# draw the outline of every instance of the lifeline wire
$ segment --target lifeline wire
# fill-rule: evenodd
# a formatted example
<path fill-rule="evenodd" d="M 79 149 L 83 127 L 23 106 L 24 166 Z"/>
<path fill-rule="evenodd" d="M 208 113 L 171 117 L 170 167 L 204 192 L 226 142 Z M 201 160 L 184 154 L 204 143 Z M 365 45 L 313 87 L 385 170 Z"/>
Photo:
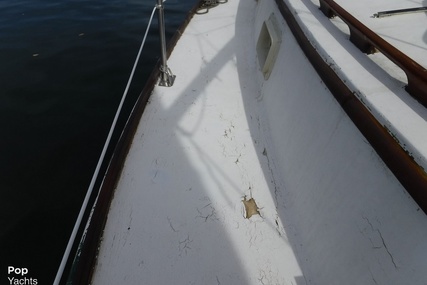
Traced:
<path fill-rule="evenodd" d="M 145 34 L 143 39 L 138 53 L 131 73 L 126 87 L 116 113 L 109 132 L 93 176 L 86 195 L 69 240 L 64 254 L 53 284 L 58 285 L 61 279 L 68 259 L 77 234 L 79 228 L 90 197 L 92 193 L 97 178 L 108 147 L 114 130 L 120 113 L 126 97 L 138 62 L 145 43 L 146 39 L 154 14 L 157 7 L 155 6 L 151 14 L 150 19 L 147 26 Z M 91 222 L 89 218 L 88 223 Z"/>

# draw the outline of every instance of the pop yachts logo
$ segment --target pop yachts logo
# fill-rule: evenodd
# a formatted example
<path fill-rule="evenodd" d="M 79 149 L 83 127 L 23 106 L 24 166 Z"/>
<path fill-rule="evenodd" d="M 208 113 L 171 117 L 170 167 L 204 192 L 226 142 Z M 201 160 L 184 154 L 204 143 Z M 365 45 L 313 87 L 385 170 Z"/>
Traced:
<path fill-rule="evenodd" d="M 27 268 L 16 268 L 13 266 L 8 266 L 8 276 L 9 284 L 12 285 L 37 285 L 38 283 L 37 279 L 25 276 L 30 272 Z"/>

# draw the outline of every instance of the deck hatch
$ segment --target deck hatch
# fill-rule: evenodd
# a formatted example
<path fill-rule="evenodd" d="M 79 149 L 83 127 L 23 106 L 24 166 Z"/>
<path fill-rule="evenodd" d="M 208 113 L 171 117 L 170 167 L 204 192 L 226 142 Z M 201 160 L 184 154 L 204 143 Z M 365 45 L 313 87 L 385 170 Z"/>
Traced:
<path fill-rule="evenodd" d="M 281 40 L 281 32 L 276 19 L 275 15 L 272 13 L 268 19 L 263 23 L 257 42 L 256 51 L 257 49 L 257 55 L 261 70 L 264 76 L 265 81 L 266 79 L 267 81 L 274 66 L 280 46 Z"/>

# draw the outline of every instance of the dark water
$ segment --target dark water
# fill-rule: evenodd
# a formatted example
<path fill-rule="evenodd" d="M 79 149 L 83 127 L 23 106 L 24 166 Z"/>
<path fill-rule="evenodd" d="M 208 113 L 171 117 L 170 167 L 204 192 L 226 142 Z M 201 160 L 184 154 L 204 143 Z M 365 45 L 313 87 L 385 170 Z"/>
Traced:
<path fill-rule="evenodd" d="M 51 284 L 54 278 L 80 207 L 89 184 L 113 118 L 127 81 L 155 0 L 1 0 L 0 5 L 0 262 L 0 284 L 8 284 L 8 266 L 28 269 L 27 277 L 37 279 L 38 284 Z M 124 110 L 125 119 L 159 56 L 157 29 L 157 19 L 155 16 Z M 168 0 L 165 4 L 167 39 L 171 36 L 196 0 Z"/>

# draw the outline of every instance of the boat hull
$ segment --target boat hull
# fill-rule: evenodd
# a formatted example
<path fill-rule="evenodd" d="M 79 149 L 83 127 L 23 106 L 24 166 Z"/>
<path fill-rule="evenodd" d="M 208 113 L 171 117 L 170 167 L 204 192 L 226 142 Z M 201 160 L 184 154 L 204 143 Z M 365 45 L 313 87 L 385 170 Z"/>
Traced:
<path fill-rule="evenodd" d="M 366 59 L 338 31 L 334 31 L 316 4 L 310 1 L 242 1 L 222 4 L 209 10 L 207 14 L 194 16 L 174 48 L 168 64 L 177 76 L 174 86 L 170 88 L 149 85 L 141 96 L 148 102 L 140 120 L 137 114 L 145 108 L 138 106 L 128 126 L 128 143 L 123 140 L 116 157 L 101 193 L 115 192 L 110 204 L 110 195 L 98 202 L 104 209 L 91 224 L 101 229 L 106 221 L 91 284 L 206 284 L 210 283 L 249 284 L 421 284 L 426 280 L 424 257 L 427 253 L 427 220 L 422 209 L 425 198 L 422 190 L 426 181 L 421 159 L 414 161 L 384 125 L 385 113 L 376 110 L 376 105 L 363 101 L 370 99 L 358 80 L 373 73 L 366 64 L 362 75 L 353 76 L 345 68 L 356 70 Z M 350 57 L 347 66 L 334 66 L 339 58 Z M 417 101 L 405 100 L 423 116 Z M 398 98 L 403 91 L 397 88 L 389 96 Z M 343 51 L 336 56 L 337 49 L 327 49 L 336 44 Z"/>

